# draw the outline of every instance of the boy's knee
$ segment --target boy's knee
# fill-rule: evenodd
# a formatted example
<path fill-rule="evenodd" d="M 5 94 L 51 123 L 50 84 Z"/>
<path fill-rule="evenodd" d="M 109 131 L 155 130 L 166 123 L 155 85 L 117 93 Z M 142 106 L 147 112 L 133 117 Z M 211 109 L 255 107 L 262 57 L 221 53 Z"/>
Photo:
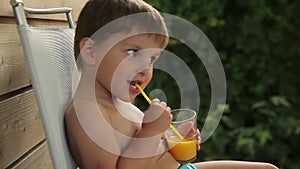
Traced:
<path fill-rule="evenodd" d="M 270 163 L 266 163 L 266 165 L 265 169 L 280 169 L 278 167 Z"/>

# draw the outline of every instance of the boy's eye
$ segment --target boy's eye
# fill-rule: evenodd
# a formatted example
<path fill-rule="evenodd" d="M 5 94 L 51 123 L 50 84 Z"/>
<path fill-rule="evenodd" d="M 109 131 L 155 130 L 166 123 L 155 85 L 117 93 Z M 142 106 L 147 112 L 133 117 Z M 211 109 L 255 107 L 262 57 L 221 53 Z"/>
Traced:
<path fill-rule="evenodd" d="M 139 50 L 131 49 L 129 50 L 127 50 L 128 57 L 129 56 L 135 57 L 137 55 L 137 51 Z"/>
<path fill-rule="evenodd" d="M 156 61 L 157 58 L 155 56 L 151 56 L 149 59 L 149 63 L 152 64 Z"/>

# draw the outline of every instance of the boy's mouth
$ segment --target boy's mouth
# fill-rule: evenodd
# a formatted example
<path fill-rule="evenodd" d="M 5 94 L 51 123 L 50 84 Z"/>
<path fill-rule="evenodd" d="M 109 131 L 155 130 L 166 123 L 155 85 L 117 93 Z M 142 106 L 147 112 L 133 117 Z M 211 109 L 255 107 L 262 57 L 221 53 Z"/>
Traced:
<path fill-rule="evenodd" d="M 136 84 L 141 85 L 141 81 L 130 81 L 129 83 L 132 87 L 136 88 Z"/>
<path fill-rule="evenodd" d="M 136 86 L 136 84 L 140 85 L 143 83 L 140 81 L 137 80 L 133 81 L 129 81 L 129 85 L 131 86 L 129 86 L 131 91 L 135 93 L 139 93 L 139 91 Z"/>

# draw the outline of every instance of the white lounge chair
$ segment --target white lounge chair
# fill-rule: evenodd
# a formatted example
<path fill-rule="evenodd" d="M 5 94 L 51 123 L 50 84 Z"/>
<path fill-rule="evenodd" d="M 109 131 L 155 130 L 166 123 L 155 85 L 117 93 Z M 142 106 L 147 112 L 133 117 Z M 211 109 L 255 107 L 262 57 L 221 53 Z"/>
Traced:
<path fill-rule="evenodd" d="M 72 9 L 70 8 L 33 9 L 24 7 L 22 0 L 11 0 L 11 4 L 17 21 L 17 26 L 29 69 L 34 90 L 38 104 L 52 160 L 53 166 L 56 169 L 73 169 L 77 167 L 70 154 L 66 140 L 64 126 L 64 112 L 72 93 L 72 74 L 77 71 L 76 63 L 73 54 L 74 32 L 75 25 L 72 14 Z M 66 13 L 69 23 L 69 28 L 51 28 L 33 27 L 28 25 L 25 13 L 38 14 L 49 14 Z"/>

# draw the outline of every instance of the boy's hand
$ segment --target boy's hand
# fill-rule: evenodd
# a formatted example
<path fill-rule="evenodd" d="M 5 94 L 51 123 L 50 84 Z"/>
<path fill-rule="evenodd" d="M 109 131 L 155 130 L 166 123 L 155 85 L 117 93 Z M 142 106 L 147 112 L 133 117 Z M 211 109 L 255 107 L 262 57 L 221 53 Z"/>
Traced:
<path fill-rule="evenodd" d="M 193 123 L 191 122 L 187 122 L 182 124 L 178 127 L 178 131 L 182 134 L 183 137 L 184 135 L 184 138 L 189 138 L 193 137 L 195 133 L 195 128 L 194 130 Z M 196 147 L 197 151 L 199 151 L 201 147 L 200 148 L 201 140 L 200 133 L 199 129 L 197 129 L 196 134 L 196 143 L 197 141 Z"/>
<path fill-rule="evenodd" d="M 143 130 L 147 130 L 150 133 L 154 135 L 163 134 L 163 133 L 169 126 L 172 120 L 172 116 L 170 106 L 169 108 L 165 102 L 161 102 L 159 99 L 155 99 L 151 101 L 153 102 L 152 103 L 144 115 L 142 127 Z"/>
<path fill-rule="evenodd" d="M 201 148 L 200 143 L 201 145 L 201 138 L 199 129 L 197 129 L 196 136 L 197 146 L 196 144 L 196 149 L 198 152 Z"/>

